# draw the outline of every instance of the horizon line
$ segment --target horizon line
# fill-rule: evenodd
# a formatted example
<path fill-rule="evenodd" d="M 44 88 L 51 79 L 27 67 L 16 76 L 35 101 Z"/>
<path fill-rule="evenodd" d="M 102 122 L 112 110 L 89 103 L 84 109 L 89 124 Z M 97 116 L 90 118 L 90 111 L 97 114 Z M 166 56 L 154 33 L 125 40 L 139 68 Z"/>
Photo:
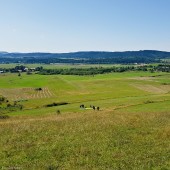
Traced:
<path fill-rule="evenodd" d="M 85 50 L 80 51 L 76 51 L 64 52 L 55 52 L 43 51 L 39 51 L 25 52 L 13 52 L 15 51 L 11 52 L 5 51 L 0 51 L 0 53 L 43 53 L 58 54 L 63 54 L 72 53 L 87 52 L 108 52 L 112 53 L 117 52 L 135 52 L 146 51 L 150 51 L 165 52 L 170 52 L 170 51 L 162 50 L 154 50 L 147 49 L 143 50 L 131 50 L 117 51 L 106 51 L 100 50 L 102 51 L 96 50 L 92 51 L 92 50 L 87 51 L 89 50 L 83 51 Z"/>

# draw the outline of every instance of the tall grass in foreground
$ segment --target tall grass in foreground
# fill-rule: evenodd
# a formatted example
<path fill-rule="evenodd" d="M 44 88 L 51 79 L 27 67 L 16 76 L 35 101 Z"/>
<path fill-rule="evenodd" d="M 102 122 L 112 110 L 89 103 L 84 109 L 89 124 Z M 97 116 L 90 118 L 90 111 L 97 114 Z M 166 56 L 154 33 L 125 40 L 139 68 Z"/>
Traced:
<path fill-rule="evenodd" d="M 116 169 L 143 169 L 148 170 L 152 169 L 161 170 L 168 170 L 170 166 L 170 112 L 150 113 L 128 113 L 118 110 L 116 111 L 102 111 L 96 112 L 88 111 L 85 113 L 76 113 L 60 115 L 51 115 L 35 117 L 28 116 L 27 118 L 22 116 L 14 117 L 10 120 L 1 120 L 0 125 L 0 132 L 1 136 L 0 141 L 0 168 L 6 168 L 17 167 L 23 169 Z"/>

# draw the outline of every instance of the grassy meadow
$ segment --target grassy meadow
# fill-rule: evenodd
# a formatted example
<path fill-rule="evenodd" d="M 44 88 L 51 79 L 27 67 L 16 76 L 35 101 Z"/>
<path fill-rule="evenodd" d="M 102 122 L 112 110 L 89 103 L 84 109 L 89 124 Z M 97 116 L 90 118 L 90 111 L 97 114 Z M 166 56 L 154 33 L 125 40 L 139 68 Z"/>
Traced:
<path fill-rule="evenodd" d="M 27 75 L 23 72 L 19 78 L 18 74 L 10 73 L 0 74 L 0 95 L 5 97 L 12 103 L 17 100 L 23 106 L 23 110 L 16 110 L 5 113 L 10 117 L 6 119 L 0 119 L 0 168 L 3 169 L 89 169 L 116 169 L 114 170 L 140 169 L 148 170 L 152 169 L 159 170 L 166 170 L 170 169 L 170 73 L 154 72 L 135 72 L 114 73 L 91 76 L 55 75 L 39 75 L 37 74 Z M 66 102 L 69 104 L 53 107 L 45 107 L 45 105 L 55 102 Z M 99 111 L 90 109 L 90 105 L 101 107 Z M 85 105 L 87 109 L 80 109 L 81 104 Z M 35 91 L 35 88 L 41 88 L 41 91 Z M 61 111 L 58 114 L 57 110 Z"/>

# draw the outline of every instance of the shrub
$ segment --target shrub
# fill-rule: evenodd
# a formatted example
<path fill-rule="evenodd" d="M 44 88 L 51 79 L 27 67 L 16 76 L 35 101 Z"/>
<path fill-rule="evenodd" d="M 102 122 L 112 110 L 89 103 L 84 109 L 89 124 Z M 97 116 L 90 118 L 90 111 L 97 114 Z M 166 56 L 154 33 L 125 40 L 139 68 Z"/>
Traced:
<path fill-rule="evenodd" d="M 40 86 L 39 88 L 35 88 L 36 91 L 41 91 L 42 89 Z"/>
<path fill-rule="evenodd" d="M 4 102 L 5 101 L 5 97 L 1 96 L 0 97 L 0 101 Z"/>
<path fill-rule="evenodd" d="M 56 103 L 55 102 L 50 104 L 45 105 L 45 107 L 50 107 L 57 106 L 70 104 L 66 102 L 62 102 Z"/>
<path fill-rule="evenodd" d="M 6 119 L 10 117 L 7 115 L 0 115 L 0 119 Z"/>
<path fill-rule="evenodd" d="M 143 103 L 145 104 L 154 103 L 154 101 L 148 100 Z"/>
<path fill-rule="evenodd" d="M 58 115 L 61 114 L 60 110 L 57 110 L 56 112 Z"/>

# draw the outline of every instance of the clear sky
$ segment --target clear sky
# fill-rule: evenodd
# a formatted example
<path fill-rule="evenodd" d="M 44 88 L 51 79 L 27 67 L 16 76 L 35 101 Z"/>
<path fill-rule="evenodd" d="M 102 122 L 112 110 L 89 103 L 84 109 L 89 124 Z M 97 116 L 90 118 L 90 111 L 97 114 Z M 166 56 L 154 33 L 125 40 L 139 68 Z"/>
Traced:
<path fill-rule="evenodd" d="M 139 50 L 148 49 L 170 51 L 170 0 L 0 0 L 0 51 L 17 52 L 35 52 L 39 51 L 44 52 L 62 52 L 85 51 L 114 51 Z"/>

